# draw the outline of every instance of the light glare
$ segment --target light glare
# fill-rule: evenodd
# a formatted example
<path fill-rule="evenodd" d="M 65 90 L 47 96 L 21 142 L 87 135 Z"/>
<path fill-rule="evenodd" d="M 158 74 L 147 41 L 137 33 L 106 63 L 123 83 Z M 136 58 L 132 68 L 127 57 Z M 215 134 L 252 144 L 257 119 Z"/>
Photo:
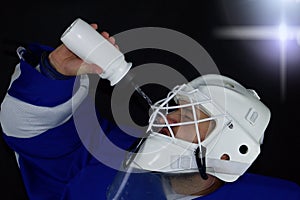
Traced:
<path fill-rule="evenodd" d="M 300 39 L 300 27 L 290 26 L 288 26 L 284 23 L 279 24 L 281 25 L 275 26 L 236 26 L 220 28 L 215 29 L 214 33 L 216 37 L 226 39 L 252 40 L 276 40 L 283 41 L 292 40 L 296 40 L 299 45 Z"/>
<path fill-rule="evenodd" d="M 292 3 L 300 3 L 300 0 L 282 0 L 280 1 L 289 3 L 291 2 Z"/>
<path fill-rule="evenodd" d="M 288 31 L 286 26 L 283 22 L 281 25 L 280 23 L 279 30 L 279 38 L 283 43 L 288 37 Z"/>

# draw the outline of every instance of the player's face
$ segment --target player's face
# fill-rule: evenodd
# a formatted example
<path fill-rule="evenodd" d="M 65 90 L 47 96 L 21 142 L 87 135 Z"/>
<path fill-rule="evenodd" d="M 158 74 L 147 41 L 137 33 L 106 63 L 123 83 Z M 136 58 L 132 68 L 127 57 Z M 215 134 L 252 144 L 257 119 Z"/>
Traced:
<path fill-rule="evenodd" d="M 196 129 L 198 126 L 198 128 L 200 135 L 200 140 L 202 141 L 208 136 L 211 131 L 215 126 L 215 121 L 211 120 L 210 120 L 198 123 L 196 122 L 192 124 L 185 125 L 171 126 L 173 133 L 176 138 L 180 139 L 194 143 L 198 143 L 198 139 Z M 168 121 L 169 124 L 180 123 L 188 122 L 193 121 L 205 119 L 209 117 L 207 114 L 198 108 L 195 108 L 195 115 L 194 115 L 192 106 L 188 106 L 190 107 L 186 107 L 180 108 L 174 111 L 167 114 L 166 117 Z M 165 135 L 171 136 L 171 134 L 168 128 L 164 126 L 159 132 Z M 187 103 L 181 101 L 180 104 L 185 104 Z M 196 126 L 197 123 L 197 127 Z"/>

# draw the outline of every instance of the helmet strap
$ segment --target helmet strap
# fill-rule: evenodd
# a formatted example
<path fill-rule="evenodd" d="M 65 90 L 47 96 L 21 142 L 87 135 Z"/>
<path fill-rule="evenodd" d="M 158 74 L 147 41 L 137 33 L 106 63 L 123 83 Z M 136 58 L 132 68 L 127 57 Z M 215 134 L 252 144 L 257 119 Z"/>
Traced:
<path fill-rule="evenodd" d="M 205 149 L 202 145 L 201 148 L 201 154 L 203 155 L 200 155 L 200 147 L 198 146 L 195 151 L 196 152 L 194 152 L 197 165 L 198 169 L 199 172 L 201 177 L 205 180 L 209 179 L 208 178 L 208 176 L 206 172 L 206 168 L 205 153 Z"/>

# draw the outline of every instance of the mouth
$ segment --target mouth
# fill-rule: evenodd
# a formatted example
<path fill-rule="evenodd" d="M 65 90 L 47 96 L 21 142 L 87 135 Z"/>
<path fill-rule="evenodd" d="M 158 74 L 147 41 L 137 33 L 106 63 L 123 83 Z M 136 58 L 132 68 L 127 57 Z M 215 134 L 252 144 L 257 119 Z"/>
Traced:
<path fill-rule="evenodd" d="M 162 128 L 159 132 L 160 133 L 167 136 L 171 136 L 171 134 L 168 128 L 166 127 Z"/>

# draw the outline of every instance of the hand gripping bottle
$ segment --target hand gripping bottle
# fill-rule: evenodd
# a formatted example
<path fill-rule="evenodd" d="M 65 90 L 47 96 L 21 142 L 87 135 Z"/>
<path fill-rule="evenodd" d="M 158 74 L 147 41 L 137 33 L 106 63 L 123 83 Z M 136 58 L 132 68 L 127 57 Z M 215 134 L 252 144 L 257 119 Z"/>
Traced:
<path fill-rule="evenodd" d="M 67 48 L 79 57 L 86 63 L 92 63 L 97 65 L 103 69 L 103 73 L 99 74 L 101 78 L 110 80 L 111 87 L 112 86 L 119 82 L 127 73 L 133 64 L 126 62 L 123 54 L 113 45 L 99 33 L 87 23 L 78 17 L 64 32 L 61 37 L 61 41 L 65 44 Z"/>

